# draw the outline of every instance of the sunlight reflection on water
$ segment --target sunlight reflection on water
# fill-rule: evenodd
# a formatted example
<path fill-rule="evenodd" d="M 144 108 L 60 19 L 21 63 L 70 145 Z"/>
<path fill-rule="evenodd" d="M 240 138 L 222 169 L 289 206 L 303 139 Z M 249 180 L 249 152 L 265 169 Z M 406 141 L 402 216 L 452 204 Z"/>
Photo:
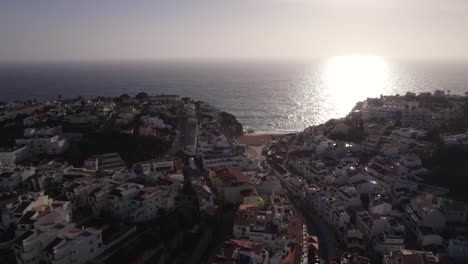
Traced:
<path fill-rule="evenodd" d="M 324 113 L 324 118 L 328 119 L 331 117 L 343 116 L 347 114 L 357 102 L 369 97 L 375 97 L 381 94 L 386 94 L 391 92 L 385 89 L 389 86 L 389 67 L 385 60 L 379 57 L 371 56 L 339 56 L 331 59 L 326 62 L 324 66 L 324 73 L 321 78 L 324 78 L 324 89 L 322 89 L 325 98 L 323 108 L 328 110 L 329 113 Z"/>
<path fill-rule="evenodd" d="M 134 63 L 90 63 L 35 65 L 0 65 L 0 101 L 19 99 L 49 99 L 60 94 L 67 98 L 80 95 L 90 97 L 101 95 L 108 96 L 118 96 L 123 93 L 135 94 L 142 91 L 152 94 L 178 94 L 207 102 L 220 109 L 234 114 L 246 129 L 253 129 L 259 131 L 297 131 L 326 121 L 331 118 L 344 117 L 358 101 L 364 100 L 368 97 L 377 97 L 381 94 L 404 94 L 408 91 L 419 93 L 425 91 L 432 92 L 437 89 L 451 90 L 453 94 L 464 94 L 468 89 L 468 64 L 453 62 L 401 62 L 389 61 L 379 57 L 350 55 L 305 62 L 271 62 L 267 61 L 225 62 L 176 62 L 168 63 L 156 62 Z"/>

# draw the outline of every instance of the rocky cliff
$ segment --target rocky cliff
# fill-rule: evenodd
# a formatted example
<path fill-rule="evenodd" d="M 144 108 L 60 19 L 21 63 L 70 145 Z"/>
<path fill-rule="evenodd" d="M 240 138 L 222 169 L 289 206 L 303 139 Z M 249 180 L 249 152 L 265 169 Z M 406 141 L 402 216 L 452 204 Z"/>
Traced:
<path fill-rule="evenodd" d="M 219 115 L 221 119 L 221 124 L 224 129 L 226 135 L 231 139 L 239 137 L 243 135 L 243 129 L 242 124 L 238 122 L 234 115 L 225 112 L 221 112 Z"/>

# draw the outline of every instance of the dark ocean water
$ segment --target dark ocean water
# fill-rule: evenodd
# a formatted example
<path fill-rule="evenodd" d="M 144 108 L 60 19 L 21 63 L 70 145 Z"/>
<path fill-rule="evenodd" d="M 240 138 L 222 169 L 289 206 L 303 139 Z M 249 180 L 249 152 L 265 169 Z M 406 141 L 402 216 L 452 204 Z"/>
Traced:
<path fill-rule="evenodd" d="M 216 107 L 234 114 L 243 123 L 245 128 L 260 131 L 278 131 L 301 130 L 307 126 L 320 123 L 332 118 L 346 115 L 357 101 L 383 94 L 403 94 L 407 91 L 419 92 L 439 90 L 451 90 L 451 94 L 462 94 L 468 90 L 468 63 L 452 62 L 390 62 L 379 59 L 344 58 L 310 62 L 170 62 L 81 63 L 17 64 L 0 64 L 0 101 L 37 98 L 42 100 L 53 98 L 60 94 L 66 97 L 84 96 L 93 97 L 98 95 L 117 96 L 123 93 L 135 94 L 142 91 L 152 94 L 177 94 L 208 102 Z"/>

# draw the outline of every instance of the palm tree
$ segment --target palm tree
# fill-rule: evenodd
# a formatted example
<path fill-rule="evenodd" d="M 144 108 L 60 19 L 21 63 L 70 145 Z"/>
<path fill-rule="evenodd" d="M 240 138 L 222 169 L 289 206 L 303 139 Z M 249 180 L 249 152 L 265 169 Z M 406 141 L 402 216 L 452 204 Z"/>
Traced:
<path fill-rule="evenodd" d="M 100 179 L 104 177 L 105 175 L 105 174 L 102 170 L 98 169 L 99 170 L 96 170 L 95 174 L 95 178 L 98 179 Z"/>

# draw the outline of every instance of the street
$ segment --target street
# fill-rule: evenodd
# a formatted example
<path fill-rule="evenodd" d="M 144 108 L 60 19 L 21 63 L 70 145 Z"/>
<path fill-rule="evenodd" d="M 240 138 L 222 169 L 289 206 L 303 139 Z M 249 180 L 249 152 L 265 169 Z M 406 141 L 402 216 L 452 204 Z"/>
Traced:
<path fill-rule="evenodd" d="M 340 245 L 335 236 L 334 232 L 328 224 L 312 210 L 308 206 L 305 201 L 297 199 L 297 198 L 290 194 L 289 197 L 300 211 L 303 216 L 310 234 L 318 236 L 319 242 L 319 253 L 323 263 L 328 263 L 332 257 L 338 257 L 342 255 L 343 251 Z"/>

